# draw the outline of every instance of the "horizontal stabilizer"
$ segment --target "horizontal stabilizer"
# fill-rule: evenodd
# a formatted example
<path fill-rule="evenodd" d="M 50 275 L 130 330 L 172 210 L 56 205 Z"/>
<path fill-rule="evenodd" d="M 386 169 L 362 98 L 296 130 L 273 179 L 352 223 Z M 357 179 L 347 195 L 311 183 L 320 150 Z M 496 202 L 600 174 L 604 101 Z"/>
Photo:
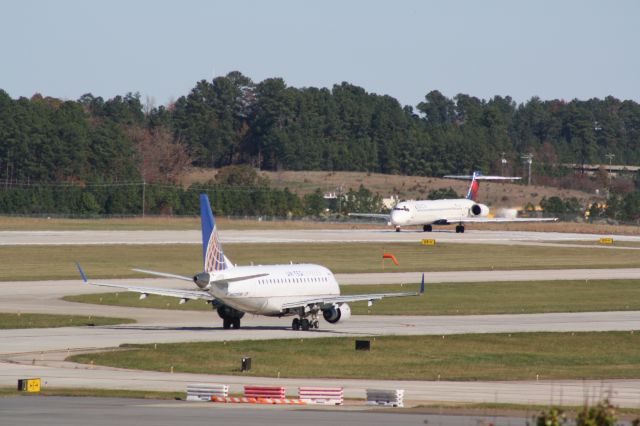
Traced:
<path fill-rule="evenodd" d="M 523 178 L 519 177 L 497 176 L 492 176 L 476 175 L 474 180 L 483 181 L 500 181 L 515 180 L 519 180 Z M 442 178 L 452 179 L 467 180 L 471 180 L 475 177 L 472 175 L 446 175 Z"/>

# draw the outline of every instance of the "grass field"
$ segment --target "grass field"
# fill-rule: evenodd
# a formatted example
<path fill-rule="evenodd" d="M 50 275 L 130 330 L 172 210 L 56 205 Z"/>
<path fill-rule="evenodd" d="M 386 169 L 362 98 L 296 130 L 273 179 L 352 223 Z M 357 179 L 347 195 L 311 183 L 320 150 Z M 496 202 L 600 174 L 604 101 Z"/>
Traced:
<path fill-rule="evenodd" d="M 56 315 L 43 314 L 23 313 L 19 314 L 11 313 L 0 313 L 0 329 L 15 329 L 38 328 L 47 328 L 77 326 L 95 326 L 134 323 L 134 319 L 92 316 Z"/>
<path fill-rule="evenodd" d="M 56 388 L 50 387 L 42 388 L 39 393 L 30 393 L 18 391 L 14 388 L 0 388 L 0 397 L 21 396 L 54 396 L 77 397 L 90 397 L 119 398 L 128 398 L 162 400 L 184 399 L 186 392 L 167 392 L 117 389 L 67 388 Z"/>
<path fill-rule="evenodd" d="M 608 268 L 640 267 L 640 255 L 634 250 L 587 249 L 572 247 L 487 245 L 444 243 L 435 246 L 422 246 L 417 243 L 331 243 L 309 244 L 303 243 L 287 243 L 283 244 L 225 244 L 225 253 L 238 265 L 284 263 L 315 263 L 327 266 L 335 273 L 382 272 L 381 256 L 383 251 L 394 254 L 401 264 L 397 267 L 387 261 L 384 272 L 405 271 L 511 270 L 518 269 Z M 135 267 L 190 275 L 201 269 L 201 249 L 199 245 L 157 245 L 21 246 L 0 246 L 0 281 L 78 278 L 74 262 L 79 261 L 91 278 L 138 277 L 144 276 L 130 270 Z"/>
<path fill-rule="evenodd" d="M 541 313 L 550 312 L 580 312 L 626 310 L 640 310 L 640 282 L 633 280 L 604 280 L 600 281 L 548 281 L 480 283 L 428 284 L 425 297 L 389 298 L 374 303 L 373 307 L 368 308 L 366 302 L 350 303 L 353 314 L 361 315 L 365 314 L 384 315 L 447 315 Z M 193 301 L 180 305 L 178 299 L 152 295 L 141 301 L 136 293 L 104 293 L 98 294 L 67 296 L 63 300 L 76 302 L 148 308 L 211 311 L 211 306 L 203 301 Z M 417 284 L 403 286 L 395 285 L 341 286 L 343 294 L 410 291 L 418 288 Z"/>
<path fill-rule="evenodd" d="M 208 342 L 167 344 L 149 345 L 126 345 L 131 350 L 77 355 L 70 357 L 71 361 L 137 369 L 180 372 L 234 375 L 240 374 L 271 377 L 358 378 L 396 380 L 533 380 L 636 378 L 640 377 L 640 333 L 619 332 L 591 333 L 527 333 L 436 336 L 391 336 L 372 339 L 370 352 L 354 351 L 354 338 L 287 339 L 264 341 Z M 240 373 L 240 360 L 246 356 L 252 357 L 252 370 L 248 373 Z"/>
<path fill-rule="evenodd" d="M 200 218 L 195 216 L 191 217 L 161 216 L 114 218 L 80 219 L 56 218 L 39 218 L 0 216 L 0 231 L 28 231 L 49 230 L 56 231 L 79 230 L 200 230 Z M 362 229 L 381 228 L 385 226 L 382 220 L 378 224 L 346 222 L 334 222 L 307 220 L 289 220 L 279 219 L 269 220 L 241 219 L 222 217 L 216 217 L 217 224 L 223 229 L 243 230 L 264 229 Z"/>

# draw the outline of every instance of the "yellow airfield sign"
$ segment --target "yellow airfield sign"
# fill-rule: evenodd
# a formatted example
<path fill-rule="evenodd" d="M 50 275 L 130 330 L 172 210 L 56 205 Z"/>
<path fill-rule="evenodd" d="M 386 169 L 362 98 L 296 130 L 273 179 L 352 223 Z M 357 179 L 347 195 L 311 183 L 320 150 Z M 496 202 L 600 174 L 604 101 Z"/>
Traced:
<path fill-rule="evenodd" d="M 31 393 L 35 393 L 40 392 L 41 388 L 41 378 L 31 378 L 29 379 L 22 379 L 18 380 L 18 390 Z"/>

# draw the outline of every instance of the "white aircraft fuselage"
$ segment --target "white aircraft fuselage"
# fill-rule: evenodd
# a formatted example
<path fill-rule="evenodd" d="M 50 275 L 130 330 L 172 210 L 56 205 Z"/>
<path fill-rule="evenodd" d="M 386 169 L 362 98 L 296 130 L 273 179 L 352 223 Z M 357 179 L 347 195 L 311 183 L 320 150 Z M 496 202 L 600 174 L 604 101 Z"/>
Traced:
<path fill-rule="evenodd" d="M 397 227 L 405 226 L 454 223 L 465 219 L 487 217 L 489 213 L 489 209 L 486 205 L 478 203 L 469 199 L 444 199 L 440 200 L 418 200 L 404 201 L 397 204 L 392 210 L 390 216 L 390 220 L 391 224 Z"/>
<path fill-rule="evenodd" d="M 311 264 L 285 264 L 276 265 L 237 266 L 211 275 L 210 284 L 203 288 L 217 299 L 224 300 L 225 304 L 243 312 L 268 316 L 279 316 L 286 312 L 282 304 L 306 300 L 313 298 L 321 298 L 341 295 L 339 285 L 331 271 L 323 266 Z M 254 275 L 264 275 L 258 277 L 235 282 L 223 282 L 234 278 Z M 215 281 L 222 282 L 216 285 Z"/>

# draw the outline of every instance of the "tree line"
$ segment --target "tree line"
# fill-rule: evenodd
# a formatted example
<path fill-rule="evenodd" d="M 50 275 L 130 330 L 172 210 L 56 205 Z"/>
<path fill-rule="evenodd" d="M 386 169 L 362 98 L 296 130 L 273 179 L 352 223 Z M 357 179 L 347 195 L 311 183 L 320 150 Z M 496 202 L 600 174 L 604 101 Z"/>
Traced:
<path fill-rule="evenodd" d="M 330 88 L 298 88 L 287 86 L 281 78 L 272 78 L 256 83 L 237 71 L 225 76 L 197 83 L 190 93 L 165 106 L 143 105 L 139 95 L 130 93 L 107 100 L 87 94 L 75 101 L 65 101 L 40 95 L 14 100 L 0 89 L 0 177 L 10 180 L 54 181 L 123 180 L 148 175 L 150 180 L 175 181 L 174 171 L 186 166 L 219 167 L 234 164 L 248 164 L 264 170 L 344 170 L 432 176 L 481 170 L 488 174 L 502 172 L 502 155 L 520 172 L 520 155 L 532 152 L 538 166 L 566 163 L 605 163 L 605 154 L 613 154 L 618 164 L 640 164 L 640 105 L 633 101 L 613 98 L 563 101 L 533 98 L 519 105 L 509 97 L 496 96 L 486 101 L 463 93 L 449 99 L 437 91 L 430 91 L 416 107 L 402 106 L 394 97 L 369 93 L 363 88 L 344 82 Z"/>
<path fill-rule="evenodd" d="M 268 179 L 259 176 L 255 169 L 245 165 L 222 167 L 215 180 L 203 184 L 195 184 L 185 188 L 180 185 L 138 182 L 102 183 L 76 185 L 64 184 L 15 185 L 0 191 L 0 214 L 84 216 L 125 216 L 146 214 L 157 215 L 199 215 L 199 193 L 208 193 L 215 215 L 259 217 L 260 216 L 286 218 L 340 214 L 352 212 L 382 212 L 383 208 L 381 196 L 373 193 L 361 185 L 358 190 L 351 189 L 340 196 L 340 203 L 326 201 L 320 188 L 312 193 L 301 196 L 286 189 L 281 190 L 270 187 Z"/>
<path fill-rule="evenodd" d="M 540 184 L 564 184 L 571 171 L 560 166 L 565 163 L 606 163 L 606 154 L 613 154 L 617 164 L 640 164 L 640 105 L 633 101 L 613 98 L 563 101 L 533 98 L 519 105 L 509 97 L 496 96 L 487 100 L 463 94 L 448 98 L 435 90 L 426 94 L 424 100 L 415 107 L 402 106 L 394 97 L 369 93 L 363 88 L 344 82 L 331 88 L 289 87 L 281 78 L 269 78 L 257 83 L 236 71 L 209 81 L 199 81 L 191 91 L 168 105 L 156 107 L 133 93 L 106 99 L 88 93 L 77 100 L 62 100 L 37 94 L 29 98 L 14 99 L 0 89 L 0 191 L 24 192 L 29 185 L 59 183 L 78 187 L 77 192 L 87 194 L 83 204 L 89 211 L 112 212 L 123 211 L 119 203 L 109 204 L 99 190 L 80 190 L 90 185 L 142 182 L 160 185 L 178 185 L 183 171 L 191 166 L 218 168 L 231 165 L 247 165 L 264 170 L 283 170 L 368 171 L 395 174 L 435 176 L 481 170 L 486 173 L 523 173 L 520 156 L 529 152 L 534 154 L 534 171 Z M 620 197 L 639 188 L 640 179 L 636 179 L 610 189 Z M 42 187 L 41 192 L 55 200 L 55 190 Z M 140 197 L 132 190 L 130 203 L 135 204 Z M 573 179 L 574 184 L 582 186 L 584 181 Z M 101 208 L 95 208 L 92 197 Z"/>

